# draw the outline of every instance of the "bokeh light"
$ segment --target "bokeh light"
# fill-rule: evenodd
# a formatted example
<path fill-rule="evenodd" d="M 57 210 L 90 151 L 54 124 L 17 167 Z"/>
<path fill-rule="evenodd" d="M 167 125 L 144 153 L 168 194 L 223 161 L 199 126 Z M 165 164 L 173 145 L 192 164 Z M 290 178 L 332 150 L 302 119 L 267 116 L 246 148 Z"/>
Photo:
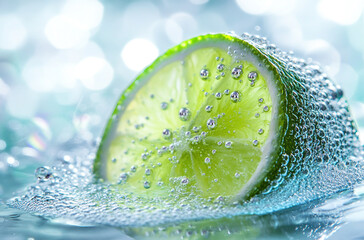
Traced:
<path fill-rule="evenodd" d="M 159 51 L 157 47 L 150 41 L 146 39 L 137 38 L 128 42 L 123 49 L 121 53 L 121 56 L 124 62 L 128 68 L 134 71 L 139 71 L 141 70 L 151 63 L 152 61 L 156 59 L 159 53 Z"/>
<path fill-rule="evenodd" d="M 27 37 L 27 33 L 22 21 L 17 15 L 7 14 L 5 15 L 0 15 L 0 51 L 1 49 L 8 50 L 15 50 L 21 47 L 25 42 Z"/>

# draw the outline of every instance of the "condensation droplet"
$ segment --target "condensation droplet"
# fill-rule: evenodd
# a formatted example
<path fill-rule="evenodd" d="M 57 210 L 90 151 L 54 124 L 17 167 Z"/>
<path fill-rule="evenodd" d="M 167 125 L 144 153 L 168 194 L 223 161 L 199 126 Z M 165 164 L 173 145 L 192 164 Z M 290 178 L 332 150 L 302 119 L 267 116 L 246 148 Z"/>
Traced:
<path fill-rule="evenodd" d="M 168 129 L 164 129 L 162 133 L 163 137 L 167 139 L 171 137 L 172 135 L 171 131 Z"/>
<path fill-rule="evenodd" d="M 232 146 L 232 142 L 231 141 L 227 141 L 225 144 L 226 149 L 227 148 L 231 148 Z"/>
<path fill-rule="evenodd" d="M 224 64 L 219 64 L 217 65 L 217 69 L 220 73 L 221 72 L 224 70 Z"/>
<path fill-rule="evenodd" d="M 264 130 L 263 129 L 259 129 L 258 132 L 258 134 L 263 134 L 264 132 Z"/>
<path fill-rule="evenodd" d="M 266 112 L 270 109 L 269 108 L 268 106 L 264 106 L 263 109 L 264 112 Z"/>
<path fill-rule="evenodd" d="M 52 172 L 50 168 L 46 166 L 42 167 L 38 167 L 35 171 L 35 173 L 34 173 L 37 179 L 42 180 L 48 180 L 51 176 L 52 178 Z"/>
<path fill-rule="evenodd" d="M 230 89 L 226 89 L 225 91 L 224 89 L 224 94 L 227 95 L 228 95 L 230 91 L 228 90 Z"/>
<path fill-rule="evenodd" d="M 149 176 L 151 174 L 151 170 L 149 169 L 145 169 L 145 175 Z"/>
<path fill-rule="evenodd" d="M 206 164 L 210 163 L 210 158 L 208 157 L 207 156 L 204 160 L 204 161 Z"/>
<path fill-rule="evenodd" d="M 264 99 L 263 98 L 259 98 L 258 101 L 259 103 L 263 103 L 264 101 Z"/>
<path fill-rule="evenodd" d="M 184 178 L 181 180 L 181 184 L 184 185 L 188 184 L 189 183 L 189 179 L 188 178 Z"/>
<path fill-rule="evenodd" d="M 144 184 L 143 184 L 145 189 L 149 189 L 150 187 L 150 182 L 149 181 L 145 181 Z"/>
<path fill-rule="evenodd" d="M 253 142 L 252 142 L 254 146 L 257 146 L 259 142 L 258 140 L 253 140 Z"/>

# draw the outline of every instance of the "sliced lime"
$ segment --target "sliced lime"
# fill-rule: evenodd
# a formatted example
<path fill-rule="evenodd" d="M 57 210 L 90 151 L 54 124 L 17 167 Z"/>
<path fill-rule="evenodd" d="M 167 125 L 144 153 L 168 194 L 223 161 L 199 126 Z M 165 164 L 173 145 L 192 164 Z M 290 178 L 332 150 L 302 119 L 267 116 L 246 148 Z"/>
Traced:
<path fill-rule="evenodd" d="M 207 34 L 184 42 L 168 51 L 160 57 L 140 75 L 122 95 L 108 124 L 98 151 L 93 170 L 97 176 L 115 184 L 120 184 L 123 190 L 148 196 L 165 196 L 172 192 L 179 194 L 196 194 L 200 196 L 221 199 L 237 196 L 239 199 L 248 198 L 258 193 L 267 194 L 288 179 L 292 182 L 299 176 L 303 179 L 310 173 L 315 176 L 316 167 L 329 159 L 334 159 L 333 152 L 337 159 L 349 156 L 351 147 L 357 147 L 359 140 L 340 88 L 336 87 L 319 69 L 278 50 L 263 39 L 248 36 L 244 39 L 235 35 L 219 34 Z M 340 140 L 346 147 L 337 152 L 340 147 L 335 139 L 328 136 L 339 129 L 347 137 Z M 332 166 L 336 168 L 337 161 L 332 160 Z M 348 183 L 341 181 L 338 185 Z M 320 191 L 326 191 L 324 186 Z"/>
<path fill-rule="evenodd" d="M 272 119 L 278 119 L 277 89 L 272 80 L 274 78 L 253 54 L 249 45 L 237 38 L 221 34 L 198 37 L 185 42 L 169 51 L 148 68 L 137 79 L 125 92 L 121 98 L 106 131 L 98 153 L 95 168 L 101 177 L 113 183 L 120 183 L 127 189 L 148 194 L 166 190 L 193 191 L 203 196 L 235 196 L 256 183 L 258 178 L 268 165 L 269 146 L 276 137 L 276 125 Z"/>

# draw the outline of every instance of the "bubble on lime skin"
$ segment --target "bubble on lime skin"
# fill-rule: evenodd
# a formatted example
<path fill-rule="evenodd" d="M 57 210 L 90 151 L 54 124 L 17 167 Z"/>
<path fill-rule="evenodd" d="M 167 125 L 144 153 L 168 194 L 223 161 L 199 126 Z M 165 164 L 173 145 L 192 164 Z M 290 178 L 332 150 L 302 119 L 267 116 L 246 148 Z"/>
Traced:
<path fill-rule="evenodd" d="M 264 133 L 264 130 L 263 129 L 259 129 L 258 131 L 258 135 L 259 133 L 260 135 Z"/>
<path fill-rule="evenodd" d="M 255 115 L 256 118 L 259 118 L 260 116 L 259 112 L 258 114 L 257 112 Z"/>
<path fill-rule="evenodd" d="M 204 161 L 206 164 L 210 163 L 210 158 L 208 157 L 207 156 L 204 160 Z"/>
<path fill-rule="evenodd" d="M 143 185 L 145 189 L 149 189 L 150 187 L 150 182 L 149 181 L 145 181 Z"/>
<path fill-rule="evenodd" d="M 182 121 L 186 121 L 189 120 L 191 114 L 189 109 L 188 109 L 184 107 L 180 109 L 179 112 L 179 117 Z"/>
<path fill-rule="evenodd" d="M 242 69 L 240 67 L 237 67 L 233 68 L 231 73 L 233 78 L 236 79 L 237 79 L 241 76 L 242 72 Z"/>
<path fill-rule="evenodd" d="M 216 143 L 218 144 L 216 145 L 220 145 L 219 146 L 223 143 L 220 141 Z"/>
<path fill-rule="evenodd" d="M 270 109 L 269 108 L 268 106 L 264 106 L 263 109 L 264 112 L 266 112 Z"/>
<path fill-rule="evenodd" d="M 146 169 L 145 171 L 145 175 L 149 176 L 151 174 L 151 170 L 150 169 Z"/>
<path fill-rule="evenodd" d="M 264 101 L 264 99 L 263 98 L 259 98 L 258 101 L 259 103 L 263 103 Z"/>
<path fill-rule="evenodd" d="M 170 138 L 172 135 L 171 131 L 168 129 L 164 129 L 162 133 L 163 137 L 166 139 Z"/>
<path fill-rule="evenodd" d="M 227 148 L 231 148 L 232 146 L 232 142 L 231 141 L 227 141 L 225 144 L 226 149 Z"/>
<path fill-rule="evenodd" d="M 236 172 L 234 176 L 237 178 L 239 178 L 240 177 L 240 173 L 238 172 Z"/>
<path fill-rule="evenodd" d="M 191 133 L 190 131 L 186 131 L 185 134 L 186 137 L 188 137 L 192 134 Z"/>
<path fill-rule="evenodd" d="M 217 124 L 215 120 L 211 118 L 207 120 L 207 126 L 209 130 L 211 130 L 215 128 L 216 128 Z"/>
<path fill-rule="evenodd" d="M 200 71 L 200 75 L 201 79 L 205 80 L 206 79 L 209 77 L 209 71 L 205 68 L 204 68 Z"/>
<path fill-rule="evenodd" d="M 238 91 L 234 91 L 230 94 L 230 98 L 233 102 L 237 102 L 240 98 L 240 93 Z"/>
<path fill-rule="evenodd" d="M 166 102 L 162 102 L 161 104 L 161 108 L 162 110 L 166 110 L 168 107 L 168 103 Z"/>
<path fill-rule="evenodd" d="M 248 79 L 251 81 L 255 81 L 257 77 L 258 74 L 254 71 L 250 72 L 248 74 Z"/>
<path fill-rule="evenodd" d="M 133 165 L 133 167 L 132 165 L 130 171 L 132 172 L 136 172 L 137 167 Z"/>
<path fill-rule="evenodd" d="M 216 150 L 214 148 L 212 151 L 212 154 L 215 154 L 216 152 Z"/>
<path fill-rule="evenodd" d="M 116 158 L 112 158 L 111 162 L 115 163 L 117 160 Z"/>
<path fill-rule="evenodd" d="M 213 107 L 214 106 L 208 105 L 205 107 L 206 112 L 211 112 Z"/>
<path fill-rule="evenodd" d="M 217 69 L 220 73 L 221 72 L 223 71 L 225 66 L 223 65 L 225 64 L 219 64 L 217 65 Z"/>
<path fill-rule="evenodd" d="M 224 94 L 227 95 L 228 95 L 230 91 L 228 90 L 230 89 L 226 89 L 225 91 L 224 89 Z"/>
<path fill-rule="evenodd" d="M 218 91 L 215 95 L 216 99 L 221 99 L 222 98 L 222 94 L 219 92 Z"/>
<path fill-rule="evenodd" d="M 195 126 L 191 129 L 196 133 L 201 129 L 199 127 Z"/>
<path fill-rule="evenodd" d="M 258 140 L 253 140 L 253 142 L 252 142 L 254 146 L 256 146 L 260 143 L 259 142 Z"/>

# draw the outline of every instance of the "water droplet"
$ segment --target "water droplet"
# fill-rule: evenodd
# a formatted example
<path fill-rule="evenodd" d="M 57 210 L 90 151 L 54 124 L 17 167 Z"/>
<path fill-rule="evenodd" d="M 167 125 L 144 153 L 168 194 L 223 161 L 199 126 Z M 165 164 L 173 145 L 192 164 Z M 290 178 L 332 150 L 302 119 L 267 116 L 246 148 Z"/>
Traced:
<path fill-rule="evenodd" d="M 201 131 L 201 136 L 204 137 L 205 137 L 207 133 L 203 131 L 202 133 Z"/>
<path fill-rule="evenodd" d="M 186 121 L 189 120 L 190 116 L 190 114 L 191 114 L 189 109 L 185 108 L 181 108 L 179 111 L 179 116 L 182 121 Z"/>
<path fill-rule="evenodd" d="M 219 64 L 217 65 L 217 69 L 220 73 L 221 72 L 223 71 L 225 66 L 223 65 L 225 64 Z"/>
<path fill-rule="evenodd" d="M 232 146 L 232 142 L 231 141 L 227 141 L 225 144 L 226 149 L 227 148 L 231 148 Z"/>
<path fill-rule="evenodd" d="M 192 87 L 192 83 L 188 83 L 188 86 L 191 87 Z"/>
<path fill-rule="evenodd" d="M 206 157 L 204 161 L 206 164 L 210 163 L 210 158 L 208 157 Z"/>
<path fill-rule="evenodd" d="M 258 132 L 258 134 L 263 134 L 264 132 L 264 130 L 263 129 L 259 129 Z"/>
<path fill-rule="evenodd" d="M 258 140 L 253 140 L 253 142 L 252 142 L 254 146 L 256 146 L 260 143 L 259 142 Z"/>
<path fill-rule="evenodd" d="M 216 143 L 218 144 L 216 145 L 220 145 L 219 146 L 223 143 L 220 141 Z"/>
<path fill-rule="evenodd" d="M 185 185 L 189 183 L 189 179 L 188 178 L 184 178 L 181 180 L 181 184 Z"/>
<path fill-rule="evenodd" d="M 48 180 L 51 176 L 52 178 L 52 172 L 50 168 L 46 166 L 42 167 L 40 167 L 35 170 L 35 177 L 40 180 L 44 180 L 42 181 Z"/>
<path fill-rule="evenodd" d="M 166 102 L 162 102 L 161 104 L 161 108 L 162 110 L 166 110 L 168 107 L 168 103 Z"/>
<path fill-rule="evenodd" d="M 230 98 L 233 102 L 237 102 L 240 98 L 240 93 L 237 91 L 235 91 L 231 93 Z"/>
<path fill-rule="evenodd" d="M 235 67 L 237 68 L 233 68 L 231 73 L 233 78 L 236 79 L 237 79 L 241 76 L 242 70 L 241 68 Z"/>
<path fill-rule="evenodd" d="M 256 118 L 260 117 L 260 115 L 261 114 L 257 113 L 255 115 Z"/>
<path fill-rule="evenodd" d="M 214 129 L 217 125 L 216 121 L 213 119 L 211 118 L 207 120 L 207 126 L 209 130 L 210 130 Z"/>
<path fill-rule="evenodd" d="M 264 101 L 264 99 L 263 98 L 259 98 L 258 101 L 259 103 L 263 103 Z"/>
<path fill-rule="evenodd" d="M 255 81 L 251 81 L 250 84 L 251 87 L 255 86 Z"/>
<path fill-rule="evenodd" d="M 145 169 L 145 175 L 149 176 L 151 174 L 151 170 L 149 169 Z"/>
<path fill-rule="evenodd" d="M 206 112 L 211 112 L 213 107 L 214 106 L 208 105 L 205 107 Z"/>
<path fill-rule="evenodd" d="M 116 158 L 112 158 L 111 162 L 115 163 L 117 160 Z"/>
<path fill-rule="evenodd" d="M 255 81 L 257 77 L 257 73 L 253 71 L 251 72 L 249 72 L 248 77 L 249 80 L 251 81 Z"/>
<path fill-rule="evenodd" d="M 240 173 L 236 172 L 234 176 L 237 178 L 241 177 L 240 176 Z"/>
<path fill-rule="evenodd" d="M 219 195 L 216 199 L 217 202 L 223 202 L 224 201 L 224 197 L 220 196 Z"/>
<path fill-rule="evenodd" d="M 217 60 L 215 61 L 217 61 L 221 58 L 217 56 L 215 59 Z"/>
<path fill-rule="evenodd" d="M 128 177 L 127 173 L 121 173 L 119 177 L 120 180 L 125 181 L 126 181 Z"/>
<path fill-rule="evenodd" d="M 150 187 L 150 182 L 149 181 L 145 181 L 144 184 L 143 184 L 145 189 L 149 189 Z"/>
<path fill-rule="evenodd" d="M 137 167 L 133 165 L 130 170 L 132 172 L 136 172 Z"/>
<path fill-rule="evenodd" d="M 215 95 L 216 99 L 221 99 L 222 98 L 222 94 L 219 92 L 218 91 Z"/>
<path fill-rule="evenodd" d="M 264 112 L 266 112 L 270 109 L 269 108 L 268 106 L 264 106 L 263 109 Z"/>
<path fill-rule="evenodd" d="M 216 150 L 214 148 L 212 151 L 212 154 L 215 154 L 216 152 Z"/>
<path fill-rule="evenodd" d="M 186 137 L 188 137 L 192 134 L 191 133 L 190 131 L 186 131 L 185 134 Z"/>
<path fill-rule="evenodd" d="M 200 72 L 200 75 L 201 79 L 205 79 L 204 80 L 208 78 L 209 74 L 209 71 L 208 70 L 204 68 L 204 70 L 203 68 Z"/>
<path fill-rule="evenodd" d="M 224 94 L 227 95 L 229 94 L 229 89 L 225 89 L 227 90 L 224 90 Z"/>
<path fill-rule="evenodd" d="M 167 139 L 171 137 L 172 135 L 171 131 L 168 129 L 164 129 L 162 133 L 164 138 Z"/>
<path fill-rule="evenodd" d="M 154 94 L 150 94 L 150 98 L 153 99 L 155 97 Z"/>

